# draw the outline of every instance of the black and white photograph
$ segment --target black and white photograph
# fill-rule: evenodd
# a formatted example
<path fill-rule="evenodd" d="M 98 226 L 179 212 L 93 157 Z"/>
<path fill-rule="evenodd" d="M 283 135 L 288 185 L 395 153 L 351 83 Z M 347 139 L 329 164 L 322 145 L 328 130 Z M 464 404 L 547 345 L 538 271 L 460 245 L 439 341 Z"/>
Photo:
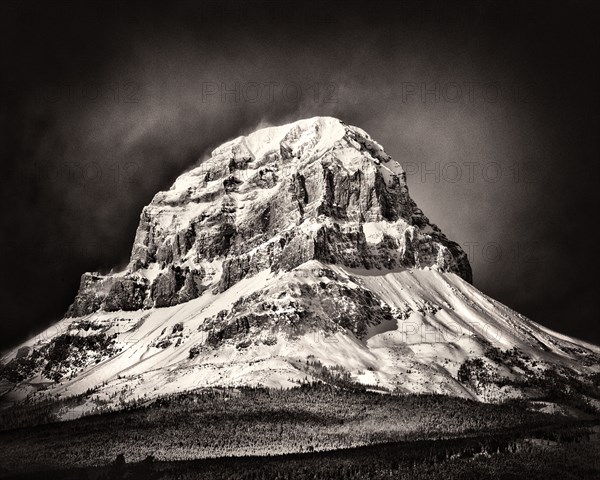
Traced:
<path fill-rule="evenodd" d="M 371 1 L 231 0 L 6 0 L 0 3 L 0 273 L 0 479 L 134 480 L 594 480 L 600 478 L 600 255 L 598 251 L 600 101 L 600 3 L 590 0 L 377 0 Z"/>

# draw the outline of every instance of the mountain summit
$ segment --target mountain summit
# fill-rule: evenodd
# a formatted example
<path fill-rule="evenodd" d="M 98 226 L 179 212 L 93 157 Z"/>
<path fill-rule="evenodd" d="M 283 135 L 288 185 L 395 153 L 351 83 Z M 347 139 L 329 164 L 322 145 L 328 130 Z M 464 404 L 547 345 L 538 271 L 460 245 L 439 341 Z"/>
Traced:
<path fill-rule="evenodd" d="M 20 398 L 29 393 L 62 397 L 92 392 L 79 411 L 88 411 L 100 400 L 104 405 L 207 386 L 228 385 L 292 386 L 307 380 L 355 382 L 383 391 L 444 393 L 489 401 L 530 395 L 550 378 L 585 384 L 600 368 L 600 348 L 550 331 L 481 293 L 474 287 L 467 255 L 422 213 L 409 194 L 404 170 L 365 131 L 329 117 L 316 117 L 277 127 L 266 128 L 223 144 L 196 168 L 180 176 L 169 191 L 159 192 L 142 212 L 129 263 L 124 271 L 107 275 L 84 273 L 79 291 L 64 320 L 5 356 L 2 375 L 10 384 L 8 396 Z"/>
<path fill-rule="evenodd" d="M 456 273 L 471 282 L 471 269 L 465 254 L 456 243 L 450 241 L 428 219 L 409 196 L 404 170 L 365 131 L 329 117 L 318 117 L 279 127 L 266 128 L 226 143 L 212 152 L 211 157 L 196 168 L 178 178 L 170 190 L 158 193 L 142 213 L 128 269 L 117 275 L 84 274 L 80 291 L 69 312 L 69 316 L 80 316 L 100 310 L 111 311 L 170 306 L 196 298 L 206 289 L 223 292 L 242 279 L 268 269 L 273 272 L 289 271 L 312 259 L 353 268 L 380 269 L 436 267 L 439 271 Z"/>

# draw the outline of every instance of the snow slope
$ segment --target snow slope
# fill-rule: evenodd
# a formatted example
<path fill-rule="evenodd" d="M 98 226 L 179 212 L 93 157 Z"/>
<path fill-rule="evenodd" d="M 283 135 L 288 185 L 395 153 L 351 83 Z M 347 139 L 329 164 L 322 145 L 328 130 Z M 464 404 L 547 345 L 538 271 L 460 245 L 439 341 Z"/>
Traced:
<path fill-rule="evenodd" d="M 76 413 L 81 414 L 100 404 L 117 407 L 125 401 L 147 398 L 209 386 L 239 385 L 292 386 L 312 377 L 302 366 L 309 360 L 318 360 L 326 366 L 342 366 L 349 371 L 355 381 L 374 387 L 403 392 L 433 392 L 492 400 L 520 395 L 509 389 L 480 392 L 474 391 L 457 381 L 457 370 L 466 359 L 483 356 L 490 344 L 503 350 L 518 349 L 541 369 L 551 365 L 563 366 L 582 374 L 600 370 L 597 363 L 600 348 L 551 332 L 486 296 L 456 275 L 433 270 L 365 271 L 310 261 L 290 272 L 271 273 L 265 271 L 255 277 L 242 280 L 226 292 L 215 294 L 210 293 L 184 304 L 171 307 L 119 314 L 95 313 L 83 318 L 68 319 L 24 344 L 31 347 L 47 342 L 61 333 L 77 333 L 72 328 L 82 320 L 94 323 L 116 334 L 119 353 L 100 362 L 75 371 L 73 378 L 67 378 L 34 395 L 61 397 L 82 394 L 91 389 L 98 389 Z M 391 318 L 369 328 L 366 336 L 361 339 L 333 322 L 318 329 L 291 335 L 283 324 L 251 329 L 244 336 L 227 339 L 216 347 L 207 344 L 208 334 L 202 328 L 210 317 L 223 310 L 230 310 L 237 299 L 262 291 L 265 298 L 279 298 L 298 285 L 315 285 L 328 280 L 331 272 L 350 289 L 367 288 L 398 313 Z M 13 390 L 10 399 L 21 398 L 36 391 L 46 380 L 39 376 Z M 167 347 L 156 346 L 166 338 L 176 340 Z M 189 350 L 198 347 L 200 354 L 191 359 Z M 251 341 L 247 347 L 239 348 L 240 338 Z M 172 334 L 177 323 L 182 323 L 182 331 Z M 591 360 L 587 367 L 581 358 Z M 17 354 L 15 349 L 5 360 Z"/>

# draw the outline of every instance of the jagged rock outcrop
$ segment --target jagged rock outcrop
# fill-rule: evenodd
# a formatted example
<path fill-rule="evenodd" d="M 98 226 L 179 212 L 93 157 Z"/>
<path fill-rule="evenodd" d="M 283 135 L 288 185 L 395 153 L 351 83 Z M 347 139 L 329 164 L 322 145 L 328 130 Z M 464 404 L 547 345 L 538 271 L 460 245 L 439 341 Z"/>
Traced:
<path fill-rule="evenodd" d="M 297 281 L 290 281 L 283 286 L 279 285 L 272 290 L 267 289 L 239 299 L 234 303 L 231 309 L 221 311 L 204 322 L 203 330 L 209 333 L 208 343 L 214 347 L 220 345 L 222 341 L 239 337 L 242 342 L 248 332 L 267 330 L 274 334 L 284 331 L 292 338 L 311 331 L 331 334 L 346 329 L 361 339 L 366 335 L 368 327 L 395 319 L 391 308 L 370 291 L 347 279 L 339 277 L 331 269 L 321 268 L 310 271 L 321 281 L 313 284 L 309 284 Z"/>
<path fill-rule="evenodd" d="M 240 280 L 264 270 L 290 270 L 311 259 L 362 269 L 384 269 L 436 267 L 442 271 L 453 272 L 470 282 L 473 278 L 465 252 L 431 223 L 410 197 L 404 171 L 365 131 L 329 117 L 317 117 L 278 127 L 267 128 L 228 142 L 213 151 L 211 156 L 198 167 L 180 176 L 170 190 L 158 193 L 141 214 L 129 265 L 125 271 L 115 275 L 83 274 L 78 295 L 68 313 L 69 317 L 83 315 L 102 309 L 108 311 L 170 306 L 195 298 L 208 288 L 216 292 L 225 291 Z"/>
<path fill-rule="evenodd" d="M 198 297 L 201 293 L 203 289 L 201 285 L 203 274 L 202 270 L 191 270 L 187 267 L 184 268 L 177 266 L 170 265 L 165 272 L 159 274 L 151 285 L 150 297 L 153 301 L 153 305 L 157 307 L 163 307 L 170 306 L 185 302 Z"/>
<path fill-rule="evenodd" d="M 104 288 L 104 277 L 97 273 L 84 273 L 81 277 L 79 290 L 74 302 L 70 307 L 66 315 L 70 317 L 84 316 L 100 309 L 102 305 L 107 293 Z"/>

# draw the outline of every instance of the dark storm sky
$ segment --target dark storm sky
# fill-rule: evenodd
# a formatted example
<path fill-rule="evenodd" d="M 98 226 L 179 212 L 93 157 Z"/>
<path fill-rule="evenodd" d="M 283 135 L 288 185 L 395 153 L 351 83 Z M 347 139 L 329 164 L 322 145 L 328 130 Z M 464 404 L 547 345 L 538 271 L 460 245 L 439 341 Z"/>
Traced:
<path fill-rule="evenodd" d="M 598 260 L 595 231 L 598 207 L 598 9 L 593 2 L 362 2 L 313 7 L 301 2 L 167 2 L 159 8 L 144 2 L 47 2 L 3 2 L 0 13 L 2 84 L 0 92 L 1 209 L 0 348 L 11 346 L 60 318 L 75 295 L 81 273 L 92 270 L 105 271 L 126 265 L 141 209 L 159 189 L 167 189 L 175 177 L 223 141 L 266 124 L 277 124 L 317 115 L 332 115 L 366 130 L 406 167 L 411 195 L 434 223 L 469 252 L 477 287 L 534 320 L 564 333 L 600 344 L 600 329 L 597 322 Z"/>

